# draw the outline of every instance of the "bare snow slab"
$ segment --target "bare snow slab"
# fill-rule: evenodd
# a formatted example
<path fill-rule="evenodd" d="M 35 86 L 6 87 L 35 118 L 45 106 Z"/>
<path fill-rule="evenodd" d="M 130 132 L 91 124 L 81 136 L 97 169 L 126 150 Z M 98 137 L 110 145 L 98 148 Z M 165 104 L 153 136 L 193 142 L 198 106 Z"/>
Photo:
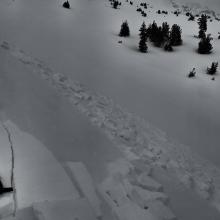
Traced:
<path fill-rule="evenodd" d="M 148 208 L 149 212 L 153 214 L 155 216 L 159 218 L 157 219 L 166 220 L 177 220 L 176 216 L 174 215 L 170 209 L 161 202 L 159 201 L 153 201 L 148 204 Z"/>
<path fill-rule="evenodd" d="M 96 217 L 100 217 L 102 216 L 101 207 L 101 202 L 97 195 L 95 186 L 94 185 L 92 178 L 88 171 L 86 167 L 83 163 L 79 162 L 66 162 L 64 166 L 65 166 L 70 173 L 73 180 L 74 181 L 76 182 L 82 193 L 88 200 L 93 208 L 96 214 Z"/>
<path fill-rule="evenodd" d="M 137 186 L 133 186 L 133 197 L 136 198 L 137 203 L 142 207 L 144 207 L 148 206 L 149 202 L 155 201 L 159 201 L 165 204 L 167 204 L 169 200 L 168 196 L 165 194 L 161 192 L 157 192 L 146 190 L 142 188 Z"/>
<path fill-rule="evenodd" d="M 9 141 L 7 133 L 4 127 L 0 126 L 0 178 L 5 187 L 7 187 L 11 186 L 10 178 L 11 176 L 11 150 Z"/>
<path fill-rule="evenodd" d="M 154 216 L 147 210 L 142 209 L 136 204 L 132 202 L 128 202 L 121 206 L 117 207 L 114 209 L 117 216 L 119 220 L 160 220 Z"/>
<path fill-rule="evenodd" d="M 14 210 L 14 206 L 13 195 L 11 194 L 7 194 L 5 195 L 0 197 L 0 219 L 1 219 L 8 216 L 12 214 Z"/>
<path fill-rule="evenodd" d="M 38 220 L 63 220 L 61 219 L 68 220 L 97 220 L 94 212 L 87 199 L 83 198 L 78 198 L 80 199 L 71 200 L 47 201 L 33 204 L 33 208 L 36 216 Z"/>
<path fill-rule="evenodd" d="M 163 189 L 162 185 L 150 177 L 145 173 L 140 174 L 137 178 L 137 182 L 136 184 L 145 189 L 152 191 L 162 191 Z"/>
<path fill-rule="evenodd" d="M 7 121 L 8 122 L 4 123 L 10 133 L 11 138 L 14 150 L 15 164 L 15 184 L 16 192 L 17 208 L 20 209 L 28 207 L 35 202 L 39 202 L 47 200 L 68 199 L 74 199 L 79 198 L 79 195 L 68 176 L 63 168 L 50 152 L 43 144 L 28 133 L 23 132 L 11 122 Z"/>
<path fill-rule="evenodd" d="M 16 216 L 12 216 L 12 215 L 8 217 L 3 219 L 4 220 L 37 220 L 37 219 L 34 214 L 33 209 L 33 207 L 28 207 L 21 210 L 18 210 L 16 214 Z"/>
<path fill-rule="evenodd" d="M 130 185 L 128 181 L 115 178 L 108 178 L 100 185 L 99 189 L 101 194 L 107 203 L 111 208 L 113 212 L 117 219 L 122 220 L 155 220 L 159 219 L 157 218 L 148 210 L 147 210 L 143 207 L 142 207 L 136 202 L 131 193 L 132 191 L 132 185 Z"/>

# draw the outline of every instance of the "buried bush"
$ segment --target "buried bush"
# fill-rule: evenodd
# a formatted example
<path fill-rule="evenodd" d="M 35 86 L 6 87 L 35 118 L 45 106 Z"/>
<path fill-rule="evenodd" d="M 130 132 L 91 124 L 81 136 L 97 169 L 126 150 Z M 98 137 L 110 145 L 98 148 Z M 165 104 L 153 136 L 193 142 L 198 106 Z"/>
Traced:
<path fill-rule="evenodd" d="M 211 75 L 215 75 L 217 72 L 218 66 L 218 62 L 212 62 L 210 69 L 208 66 L 207 70 L 207 74 Z"/>
<path fill-rule="evenodd" d="M 121 26 L 121 29 L 119 35 L 121 37 L 126 37 L 130 36 L 130 31 L 129 26 L 127 21 L 124 21 Z"/>
<path fill-rule="evenodd" d="M 165 42 L 164 46 L 164 50 L 168 52 L 172 52 L 173 50 L 173 48 L 171 42 L 169 40 Z"/>
<path fill-rule="evenodd" d="M 196 73 L 195 68 L 194 68 L 189 72 L 188 77 L 191 78 L 195 77 Z"/>
<path fill-rule="evenodd" d="M 63 5 L 64 8 L 70 9 L 70 4 L 68 0 L 64 2 Z"/>

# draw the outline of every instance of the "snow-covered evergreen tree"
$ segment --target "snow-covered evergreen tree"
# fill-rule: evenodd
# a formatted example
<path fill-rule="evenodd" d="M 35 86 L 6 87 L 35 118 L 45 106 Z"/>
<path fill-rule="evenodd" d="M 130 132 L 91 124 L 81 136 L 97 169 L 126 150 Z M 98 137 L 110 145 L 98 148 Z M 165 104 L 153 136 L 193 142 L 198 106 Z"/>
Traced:
<path fill-rule="evenodd" d="M 129 26 L 127 21 L 124 21 L 121 26 L 121 29 L 119 35 L 121 37 L 126 37 L 130 36 L 130 31 Z"/>
<path fill-rule="evenodd" d="M 140 32 L 139 36 L 140 36 L 139 46 L 139 50 L 144 53 L 146 53 L 148 49 L 147 42 L 147 29 L 145 23 L 146 22 L 143 22 L 141 28 L 140 27 Z"/>
<path fill-rule="evenodd" d="M 170 39 L 172 46 L 178 46 L 182 44 L 182 35 L 181 37 L 182 32 L 181 27 L 176 24 L 174 24 L 171 29 L 170 35 Z"/>
<path fill-rule="evenodd" d="M 211 45 L 211 41 L 212 39 L 210 34 L 206 36 L 201 39 L 198 45 L 198 52 L 201 54 L 207 54 L 211 53 L 211 52 L 213 48 L 212 43 Z"/>

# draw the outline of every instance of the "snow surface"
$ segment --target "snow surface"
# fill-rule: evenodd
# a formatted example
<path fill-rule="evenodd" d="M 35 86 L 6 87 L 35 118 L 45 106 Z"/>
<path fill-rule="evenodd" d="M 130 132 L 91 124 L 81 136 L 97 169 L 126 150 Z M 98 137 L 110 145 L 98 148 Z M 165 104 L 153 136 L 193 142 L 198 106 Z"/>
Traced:
<path fill-rule="evenodd" d="M 96 220 L 95 214 L 93 210 L 87 200 L 85 199 L 79 198 L 81 199 L 71 200 L 62 200 L 50 202 L 46 201 L 41 203 L 38 203 L 34 204 L 33 208 L 35 213 L 36 213 L 38 220 L 59 220 L 63 219 L 70 220 Z"/>
<path fill-rule="evenodd" d="M 10 144 L 8 138 L 8 136 L 4 128 L 5 127 L 0 126 L 0 141 L 1 139 L 0 148 L 0 174 L 1 180 L 4 186 L 6 187 L 10 187 L 11 185 L 11 168 L 12 170 L 11 161 L 11 157 L 12 159 Z"/>
<path fill-rule="evenodd" d="M 65 165 L 68 170 L 69 170 L 75 181 L 79 187 L 84 196 L 86 197 L 90 204 L 92 206 L 96 216 L 98 218 L 102 216 L 101 207 L 101 202 L 96 192 L 96 188 L 93 182 L 93 180 L 87 169 L 84 164 L 83 164 L 80 162 L 67 162 Z"/>
<path fill-rule="evenodd" d="M 160 0 L 148 2 L 154 6 L 146 19 L 135 11 L 136 6 L 125 5 L 119 10 L 111 9 L 108 2 L 99 0 L 93 1 L 82 0 L 70 1 L 72 6 L 71 10 L 64 10 L 61 6 L 61 1 L 46 0 L 48 1 L 21 0 L 9 2 L 5 0 L 1 2 L 0 25 L 2 29 L 0 40 L 7 40 L 33 55 L 48 63 L 58 71 L 73 79 L 78 80 L 89 87 L 92 91 L 97 91 L 112 98 L 130 111 L 143 117 L 182 143 L 190 145 L 193 149 L 219 165 L 218 154 L 214 153 L 218 150 L 219 141 L 218 132 L 220 128 L 219 116 L 219 77 L 213 82 L 204 72 L 207 66 L 213 61 L 218 61 L 220 52 L 219 41 L 216 40 L 219 22 L 215 21 L 209 24 L 209 31 L 214 37 L 214 53 L 210 56 L 200 56 L 194 51 L 197 47 L 198 40 L 193 38 L 193 34 L 197 34 L 198 25 L 194 22 L 188 22 L 185 16 L 176 17 L 172 14 L 166 17 L 160 16 L 155 13 L 157 8 L 164 7 L 170 11 L 174 10 L 168 2 Z M 159 49 L 150 46 L 148 55 L 137 54 L 138 30 L 144 19 L 147 24 L 155 20 L 161 23 L 164 19 L 171 24 L 175 23 L 180 24 L 183 30 L 184 46 L 176 49 L 175 53 L 168 54 Z M 117 35 L 122 21 L 127 19 L 131 28 L 131 38 L 124 40 L 122 46 L 117 43 L 119 39 Z M 196 80 L 188 80 L 186 76 L 194 65 L 197 69 L 198 75 Z M 175 65 L 166 65 L 170 63 L 175 63 Z"/>
<path fill-rule="evenodd" d="M 59 161 L 82 161 L 87 167 L 95 182 L 101 182 L 107 177 L 106 165 L 121 156 L 120 150 L 128 160 L 145 161 L 145 165 L 153 167 L 158 166 L 173 172 L 175 177 L 191 190 L 199 195 L 220 210 L 220 200 L 219 143 L 219 130 L 220 126 L 219 113 L 220 106 L 219 91 L 219 76 L 213 81 L 205 73 L 206 67 L 214 60 L 219 61 L 220 48 L 217 33 L 218 21 L 209 22 L 209 31 L 214 37 L 214 51 L 212 55 L 206 56 L 198 55 L 195 51 L 198 41 L 192 36 L 197 33 L 197 22 L 186 22 L 187 18 L 181 14 L 178 18 L 172 14 L 164 17 L 154 13 L 159 8 L 165 8 L 170 11 L 174 9 L 169 1 L 158 0 L 149 2 L 152 7 L 146 20 L 137 13 L 134 7 L 124 3 L 120 10 L 113 10 L 107 1 L 90 1 L 82 0 L 70 1 L 72 10 L 65 10 L 61 7 L 62 2 L 49 0 L 44 1 L 26 0 L 7 1 L 3 0 L 0 4 L 0 23 L 1 29 L 0 40 L 3 41 L 0 51 L 1 72 L 0 79 L 1 117 L 4 121 L 11 117 L 24 130 L 34 135 L 49 148 Z M 175 53 L 167 53 L 149 44 L 149 53 L 145 55 L 138 53 L 137 49 L 138 39 L 138 29 L 144 19 L 147 24 L 155 19 L 159 23 L 165 20 L 171 24 L 175 23 L 180 24 L 183 30 L 184 45 L 175 49 Z M 123 40 L 122 45 L 118 44 L 118 33 L 121 21 L 127 19 L 131 27 L 132 35 L 129 39 Z M 201 158 L 188 147 L 170 139 L 166 133 L 184 143 L 192 146 L 193 150 L 215 163 L 218 167 Z M 195 80 L 190 80 L 185 76 L 194 65 L 197 69 L 198 74 Z M 122 162 L 119 167 L 125 172 L 128 168 L 126 163 Z M 122 213 L 130 208 L 130 203 L 118 211 Z M 148 122 L 152 123 L 161 128 L 164 132 L 152 126 Z M 139 166 L 139 172 L 143 172 L 144 166 Z M 208 207 L 200 212 L 211 211 Z M 40 75 L 47 81 L 40 80 Z M 53 66 L 54 71 L 47 66 Z M 7 171 L 3 176 L 9 175 Z M 75 80 L 82 82 L 85 86 Z"/>
<path fill-rule="evenodd" d="M 14 149 L 15 163 L 15 169 L 14 173 L 15 177 L 16 201 L 15 201 L 18 209 L 25 208 L 31 206 L 35 202 L 39 202 L 47 200 L 64 199 L 72 199 L 80 197 L 78 193 L 74 187 L 71 181 L 62 167 L 47 149 L 37 140 L 32 136 L 26 133 L 21 131 L 11 122 L 7 121 L 5 124 L 10 132 Z"/>

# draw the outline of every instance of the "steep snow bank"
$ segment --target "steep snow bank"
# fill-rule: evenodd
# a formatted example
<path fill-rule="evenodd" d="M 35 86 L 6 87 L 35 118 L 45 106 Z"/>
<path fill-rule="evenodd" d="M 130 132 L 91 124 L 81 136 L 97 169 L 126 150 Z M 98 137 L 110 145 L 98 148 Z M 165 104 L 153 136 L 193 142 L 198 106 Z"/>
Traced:
<path fill-rule="evenodd" d="M 141 159 L 147 163 L 154 165 L 174 170 L 176 177 L 188 187 L 191 187 L 191 180 L 193 183 L 193 188 L 192 189 L 219 209 L 220 175 L 220 170 L 191 151 L 189 147 L 180 144 L 167 137 L 164 132 L 155 128 L 141 118 L 129 113 L 124 109 L 117 105 L 109 98 L 93 93 L 79 83 L 70 80 L 60 73 L 54 72 L 41 61 L 34 59 L 27 55 L 22 51 L 12 46 L 7 43 L 3 43 L 1 48 L 5 48 L 11 55 L 19 60 L 26 65 L 32 67 L 36 73 L 40 74 L 45 79 L 62 94 L 69 100 L 72 105 L 77 107 L 82 113 L 86 114 L 93 123 L 103 129 L 109 137 L 125 154 L 128 159 L 132 161 L 137 159 Z"/>
<path fill-rule="evenodd" d="M 16 204 L 18 209 L 29 207 L 33 202 L 39 202 L 47 200 L 66 199 L 72 199 L 80 197 L 78 193 L 74 187 L 69 178 L 62 167 L 48 150 L 37 140 L 32 136 L 26 133 L 21 131 L 11 122 L 7 121 L 7 122 L 3 124 L 7 127 L 10 133 L 13 146 L 15 154 L 14 153 L 15 161 L 15 168 L 14 172 L 15 178 L 16 200 Z"/>

